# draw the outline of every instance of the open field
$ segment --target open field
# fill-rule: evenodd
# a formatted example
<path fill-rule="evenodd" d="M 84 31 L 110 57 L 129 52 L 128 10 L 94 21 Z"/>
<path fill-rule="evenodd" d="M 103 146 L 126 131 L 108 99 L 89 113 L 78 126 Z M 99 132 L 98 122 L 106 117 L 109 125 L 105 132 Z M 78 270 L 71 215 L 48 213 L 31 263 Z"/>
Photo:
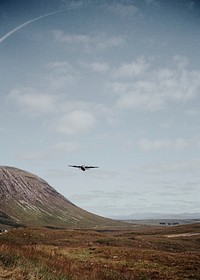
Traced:
<path fill-rule="evenodd" d="M 171 279 L 175 280 L 192 279 L 200 279 L 200 223 L 188 225 L 171 227 L 162 227 L 135 225 L 131 225 L 129 230 L 114 229 L 72 230 L 61 230 L 42 228 L 23 228 L 13 229 L 0 235 L 0 279 L 19 280 L 40 280 L 128 280 Z"/>

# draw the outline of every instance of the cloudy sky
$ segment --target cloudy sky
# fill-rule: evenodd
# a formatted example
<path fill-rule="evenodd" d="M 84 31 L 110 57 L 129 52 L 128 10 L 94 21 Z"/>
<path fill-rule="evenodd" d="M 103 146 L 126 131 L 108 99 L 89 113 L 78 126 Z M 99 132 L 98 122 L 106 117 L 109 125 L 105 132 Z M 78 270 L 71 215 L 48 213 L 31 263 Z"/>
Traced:
<path fill-rule="evenodd" d="M 191 213 L 200 212 L 200 60 L 199 54 L 200 46 L 199 28 L 200 24 L 200 6 L 198 0 L 128 0 L 92 1 L 46 0 L 38 1 L 16 0 L 7 0 L 0 3 L 0 133 L 1 165 L 14 166 L 31 172 L 41 177 L 75 204 L 91 212 L 108 217 L 147 213 Z M 81 164 L 98 165 L 99 169 L 84 172 L 68 167 L 68 164 Z"/>

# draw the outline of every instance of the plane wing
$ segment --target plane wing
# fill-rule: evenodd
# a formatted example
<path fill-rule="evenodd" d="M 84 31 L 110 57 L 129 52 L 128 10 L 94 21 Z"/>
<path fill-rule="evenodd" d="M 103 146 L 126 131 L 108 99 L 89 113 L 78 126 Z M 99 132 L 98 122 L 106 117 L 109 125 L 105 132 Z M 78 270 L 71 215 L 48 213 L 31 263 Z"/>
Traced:
<path fill-rule="evenodd" d="M 95 168 L 100 168 L 97 166 L 85 166 L 86 169 Z"/>
<path fill-rule="evenodd" d="M 70 167 L 81 168 L 83 166 L 79 165 L 67 165 Z"/>

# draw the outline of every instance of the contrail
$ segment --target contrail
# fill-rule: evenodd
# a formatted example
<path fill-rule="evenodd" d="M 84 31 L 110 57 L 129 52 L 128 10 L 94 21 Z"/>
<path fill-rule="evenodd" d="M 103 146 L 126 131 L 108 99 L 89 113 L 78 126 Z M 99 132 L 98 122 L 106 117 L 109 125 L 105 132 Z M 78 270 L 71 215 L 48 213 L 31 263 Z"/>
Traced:
<path fill-rule="evenodd" d="M 27 21 L 24 23 L 18 26 L 10 31 L 2 37 L 0 39 L 0 43 L 2 43 L 4 41 L 13 34 L 17 31 L 29 24 L 45 17 L 47 17 L 51 15 L 53 15 L 60 12 L 64 11 L 66 9 L 61 9 L 63 10 L 58 10 L 54 12 L 49 13 L 38 17 L 31 20 Z"/>

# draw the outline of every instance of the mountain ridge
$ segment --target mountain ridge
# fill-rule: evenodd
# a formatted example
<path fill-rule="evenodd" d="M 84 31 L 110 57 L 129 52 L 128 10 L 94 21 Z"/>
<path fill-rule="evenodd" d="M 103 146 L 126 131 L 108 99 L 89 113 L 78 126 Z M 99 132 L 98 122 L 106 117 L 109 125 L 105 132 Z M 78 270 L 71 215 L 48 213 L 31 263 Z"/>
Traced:
<path fill-rule="evenodd" d="M 190 213 L 184 212 L 186 213 L 159 213 L 153 212 L 147 213 L 137 213 L 129 215 L 119 215 L 113 216 L 115 215 L 110 216 L 111 219 L 120 220 L 142 220 L 155 219 L 159 220 L 164 219 L 200 219 L 200 213 L 198 212 Z"/>
<path fill-rule="evenodd" d="M 93 214 L 78 207 L 58 192 L 43 179 L 29 172 L 15 167 L 5 166 L 0 166 L 0 224 L 15 226 L 41 226 L 65 228 L 89 228 L 111 226 L 115 226 L 119 225 L 119 221 L 116 221 Z"/>

